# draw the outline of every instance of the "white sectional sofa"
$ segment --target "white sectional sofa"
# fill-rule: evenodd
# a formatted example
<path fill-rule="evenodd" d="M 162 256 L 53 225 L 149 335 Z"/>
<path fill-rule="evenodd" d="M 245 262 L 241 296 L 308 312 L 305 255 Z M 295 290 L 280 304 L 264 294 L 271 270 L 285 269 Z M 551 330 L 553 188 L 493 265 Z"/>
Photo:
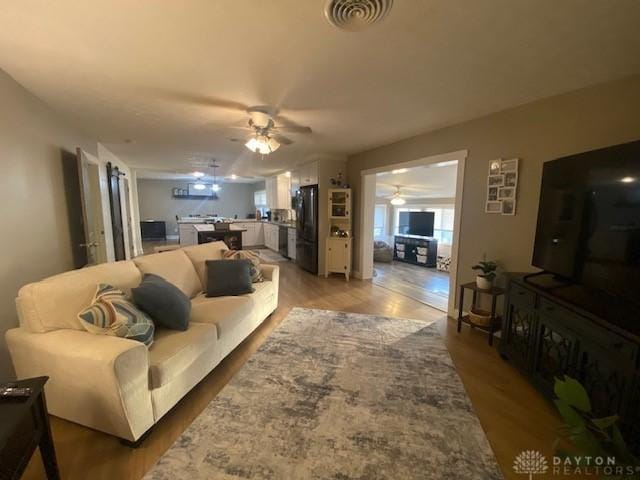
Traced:
<path fill-rule="evenodd" d="M 46 375 L 51 378 L 46 386 L 47 403 L 50 414 L 135 442 L 276 309 L 278 302 L 279 271 L 277 266 L 261 265 L 265 282 L 254 284 L 255 292 L 244 296 L 206 298 L 203 293 L 206 283 L 205 259 L 221 259 L 226 246 L 221 241 L 136 258 L 132 260 L 105 264 L 65 273 L 22 287 L 16 300 L 20 326 L 7 332 L 6 339 L 18 378 Z M 138 285 L 146 272 L 160 275 L 181 289 L 192 300 L 192 311 L 188 331 L 179 331 L 157 328 L 153 345 L 149 348 L 133 340 L 85 332 L 76 315 L 91 302 L 98 283 L 107 283 L 126 291 Z"/>

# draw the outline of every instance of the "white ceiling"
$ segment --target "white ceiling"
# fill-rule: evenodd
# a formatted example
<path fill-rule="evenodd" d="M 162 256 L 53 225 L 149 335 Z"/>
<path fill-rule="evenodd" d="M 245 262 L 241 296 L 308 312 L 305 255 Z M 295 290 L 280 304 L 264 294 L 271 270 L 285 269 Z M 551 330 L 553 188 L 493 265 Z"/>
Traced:
<path fill-rule="evenodd" d="M 454 198 L 456 189 L 457 161 L 451 165 L 448 161 L 446 165 L 431 165 L 391 171 L 377 174 L 376 181 L 376 197 L 381 198 L 390 198 L 396 191 L 396 186 L 400 186 L 401 196 L 407 200 L 422 198 Z"/>
<path fill-rule="evenodd" d="M 213 158 L 222 164 L 221 174 L 265 175 L 294 166 L 317 153 L 346 155 L 544 97 L 640 72 L 640 1 L 631 0 L 397 0 L 386 20 L 361 33 L 347 33 L 329 25 L 322 16 L 324 0 L 186 0 L 89 0 L 22 0 L 0 2 L 0 66 L 27 88 L 81 126 L 134 167 L 172 170 L 189 167 L 189 158 Z M 262 159 L 228 138 L 243 132 L 228 128 L 246 120 L 242 105 L 267 104 L 278 107 L 291 121 L 314 128 L 312 135 L 289 135 L 296 143 Z"/>

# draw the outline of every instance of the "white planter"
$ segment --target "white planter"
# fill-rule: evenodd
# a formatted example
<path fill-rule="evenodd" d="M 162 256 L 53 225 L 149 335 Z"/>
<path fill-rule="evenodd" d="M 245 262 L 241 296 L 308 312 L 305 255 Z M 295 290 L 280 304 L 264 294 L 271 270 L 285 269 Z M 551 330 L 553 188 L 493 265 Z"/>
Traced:
<path fill-rule="evenodd" d="M 492 280 L 488 280 L 487 278 L 479 276 L 476 276 L 476 283 L 479 289 L 488 290 L 492 288 L 493 282 Z"/>

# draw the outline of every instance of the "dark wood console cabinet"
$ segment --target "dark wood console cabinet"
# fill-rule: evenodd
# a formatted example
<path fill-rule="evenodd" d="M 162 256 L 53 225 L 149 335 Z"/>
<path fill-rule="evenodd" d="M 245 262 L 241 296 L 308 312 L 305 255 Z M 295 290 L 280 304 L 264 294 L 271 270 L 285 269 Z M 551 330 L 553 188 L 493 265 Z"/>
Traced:
<path fill-rule="evenodd" d="M 410 263 L 421 266 L 435 268 L 437 263 L 437 240 L 433 238 L 413 235 L 396 235 L 394 238 L 394 260 Z"/>
<path fill-rule="evenodd" d="M 509 281 L 505 302 L 500 350 L 501 355 L 522 371 L 542 393 L 550 399 L 554 398 L 553 389 L 555 378 L 566 374 L 580 381 L 589 393 L 595 416 L 620 415 L 626 442 L 636 454 L 640 451 L 640 366 L 639 362 L 640 338 L 633 333 L 621 329 L 554 296 L 552 292 L 535 286 L 524 280 L 523 275 L 512 275 Z"/>

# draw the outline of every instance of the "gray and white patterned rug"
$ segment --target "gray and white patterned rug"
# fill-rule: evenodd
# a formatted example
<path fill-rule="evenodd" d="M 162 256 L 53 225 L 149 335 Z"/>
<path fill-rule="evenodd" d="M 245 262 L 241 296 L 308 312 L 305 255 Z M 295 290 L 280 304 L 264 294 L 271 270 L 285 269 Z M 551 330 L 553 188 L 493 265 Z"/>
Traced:
<path fill-rule="evenodd" d="M 337 479 L 341 480 L 388 479 L 440 479 L 473 480 L 502 478 L 487 440 L 435 325 L 420 321 L 331 311 L 295 308 L 259 349 L 158 462 L 145 478 L 150 480 L 243 479 Z"/>

